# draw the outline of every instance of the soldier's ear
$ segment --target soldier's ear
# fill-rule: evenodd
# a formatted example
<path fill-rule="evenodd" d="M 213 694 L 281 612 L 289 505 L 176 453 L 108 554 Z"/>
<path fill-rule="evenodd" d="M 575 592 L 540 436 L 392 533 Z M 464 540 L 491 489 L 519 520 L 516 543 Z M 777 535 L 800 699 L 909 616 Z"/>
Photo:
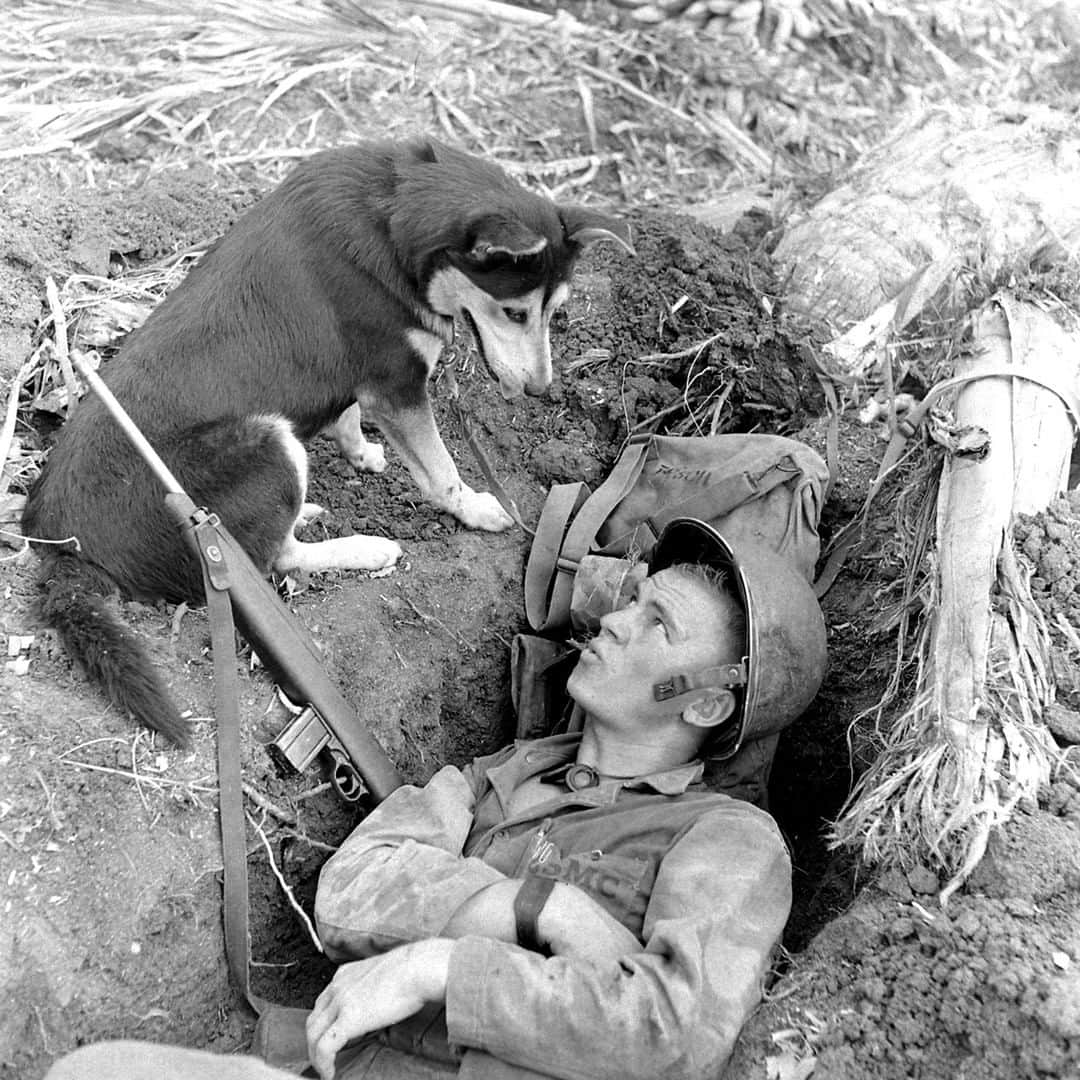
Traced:
<path fill-rule="evenodd" d="M 709 694 L 687 704 L 682 711 L 682 720 L 692 726 L 707 729 L 715 728 L 726 722 L 735 711 L 736 703 L 734 694 L 728 689 L 709 692 Z"/>

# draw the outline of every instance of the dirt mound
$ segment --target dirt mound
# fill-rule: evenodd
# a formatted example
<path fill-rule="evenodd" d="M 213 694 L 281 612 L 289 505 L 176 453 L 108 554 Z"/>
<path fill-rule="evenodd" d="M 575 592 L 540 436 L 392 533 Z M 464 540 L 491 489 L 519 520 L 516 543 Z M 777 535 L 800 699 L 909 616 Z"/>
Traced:
<path fill-rule="evenodd" d="M 1047 622 L 1052 644 L 1052 662 L 1058 700 L 1049 717 L 1049 724 L 1058 741 L 1067 745 L 1080 742 L 1080 635 L 1080 490 L 1074 490 L 1057 498 L 1042 514 L 1020 517 L 1014 525 L 1015 543 L 1031 571 L 1030 585 L 1032 596 Z"/>
<path fill-rule="evenodd" d="M 1061 618 L 1074 626 L 1080 626 L 1080 489 L 1059 496 L 1041 515 L 1019 515 L 1013 529 L 1015 542 L 1032 568 L 1031 588 L 1032 595 L 1053 627 L 1059 627 Z"/>
<path fill-rule="evenodd" d="M 1072 1077 L 1080 1070 L 1080 771 L 1065 770 L 1036 806 L 1025 809 L 991 843 L 989 853 L 964 891 L 943 911 L 936 905 L 937 879 L 927 871 L 891 872 L 862 892 L 850 909 L 831 922 L 796 961 L 777 996 L 760 1010 L 744 1033 L 728 1075 L 761 1077 L 759 1062 L 768 1056 L 792 1062 L 816 1058 L 815 1075 L 834 1080 L 862 1080 L 871 1075 L 887 1080 L 997 1080 L 1001 1078 Z"/>

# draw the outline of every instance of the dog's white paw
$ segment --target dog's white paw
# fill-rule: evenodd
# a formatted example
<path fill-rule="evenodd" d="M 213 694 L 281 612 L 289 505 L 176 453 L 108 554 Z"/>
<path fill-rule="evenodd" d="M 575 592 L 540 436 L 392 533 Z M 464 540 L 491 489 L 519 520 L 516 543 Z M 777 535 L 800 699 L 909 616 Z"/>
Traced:
<path fill-rule="evenodd" d="M 302 506 L 298 515 L 295 527 L 299 528 L 307 525 L 315 520 L 325 512 L 325 508 L 318 504 L 305 502 Z"/>
<path fill-rule="evenodd" d="M 275 571 L 286 574 L 294 571 L 313 573 L 341 570 L 381 571 L 394 566 L 403 555 L 401 547 L 391 539 L 360 534 L 309 543 L 299 541 L 290 535 L 285 541 L 274 564 Z"/>
<path fill-rule="evenodd" d="M 375 571 L 394 566 L 402 558 L 403 550 L 397 542 L 388 538 L 357 534 L 350 537 L 341 538 L 341 544 L 348 544 L 349 557 L 355 560 L 349 568 L 353 569 Z"/>
<path fill-rule="evenodd" d="M 468 528 L 494 532 L 504 531 L 512 526 L 514 521 L 492 493 L 474 491 L 467 487 L 462 493 L 456 515 Z"/>
<path fill-rule="evenodd" d="M 356 469 L 367 472 L 378 473 L 384 472 L 387 466 L 384 448 L 381 444 L 365 441 L 362 446 L 357 446 L 351 449 L 347 456 L 348 462 Z"/>

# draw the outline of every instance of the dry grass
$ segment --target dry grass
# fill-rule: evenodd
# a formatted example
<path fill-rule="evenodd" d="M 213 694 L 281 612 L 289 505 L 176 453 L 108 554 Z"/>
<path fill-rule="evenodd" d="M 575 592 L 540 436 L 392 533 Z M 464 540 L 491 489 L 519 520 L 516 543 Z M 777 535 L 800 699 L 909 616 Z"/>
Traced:
<path fill-rule="evenodd" d="M 1003 75 L 1001 57 L 1028 28 L 1023 15 L 1002 4 L 965 21 L 964 13 L 987 5 L 906 5 L 906 11 L 826 0 L 808 6 L 823 33 L 795 50 L 769 51 L 753 37 L 701 32 L 675 21 L 651 29 L 619 26 L 604 5 L 574 5 L 587 21 L 555 20 L 549 28 L 448 16 L 440 5 L 219 0 L 180 6 L 160 0 L 41 1 L 12 10 L 0 33 L 7 62 L 1 78 L 0 125 L 7 158 L 63 152 L 93 163 L 102 154 L 147 160 L 155 168 L 196 158 L 223 170 L 246 169 L 273 181 L 297 158 L 332 143 L 424 129 L 507 163 L 550 193 L 589 186 L 630 202 L 704 202 L 735 185 L 831 175 L 871 141 L 906 97 L 983 93 L 964 71 Z M 932 42 L 925 15 L 934 9 L 943 37 Z M 995 39 L 992 61 L 984 43 Z"/>

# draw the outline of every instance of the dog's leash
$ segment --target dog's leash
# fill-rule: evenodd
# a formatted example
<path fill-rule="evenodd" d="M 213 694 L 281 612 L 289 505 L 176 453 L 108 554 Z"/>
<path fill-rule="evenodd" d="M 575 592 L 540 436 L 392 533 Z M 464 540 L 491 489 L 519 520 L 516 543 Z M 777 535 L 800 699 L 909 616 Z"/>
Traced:
<path fill-rule="evenodd" d="M 453 412 L 467 444 L 472 452 L 483 475 L 492 493 L 513 521 L 530 537 L 535 537 L 535 531 L 525 524 L 515 501 L 509 494 L 496 475 L 487 456 L 476 438 L 468 417 L 461 403 L 459 387 L 452 368 L 444 366 L 442 376 L 446 383 Z"/>

